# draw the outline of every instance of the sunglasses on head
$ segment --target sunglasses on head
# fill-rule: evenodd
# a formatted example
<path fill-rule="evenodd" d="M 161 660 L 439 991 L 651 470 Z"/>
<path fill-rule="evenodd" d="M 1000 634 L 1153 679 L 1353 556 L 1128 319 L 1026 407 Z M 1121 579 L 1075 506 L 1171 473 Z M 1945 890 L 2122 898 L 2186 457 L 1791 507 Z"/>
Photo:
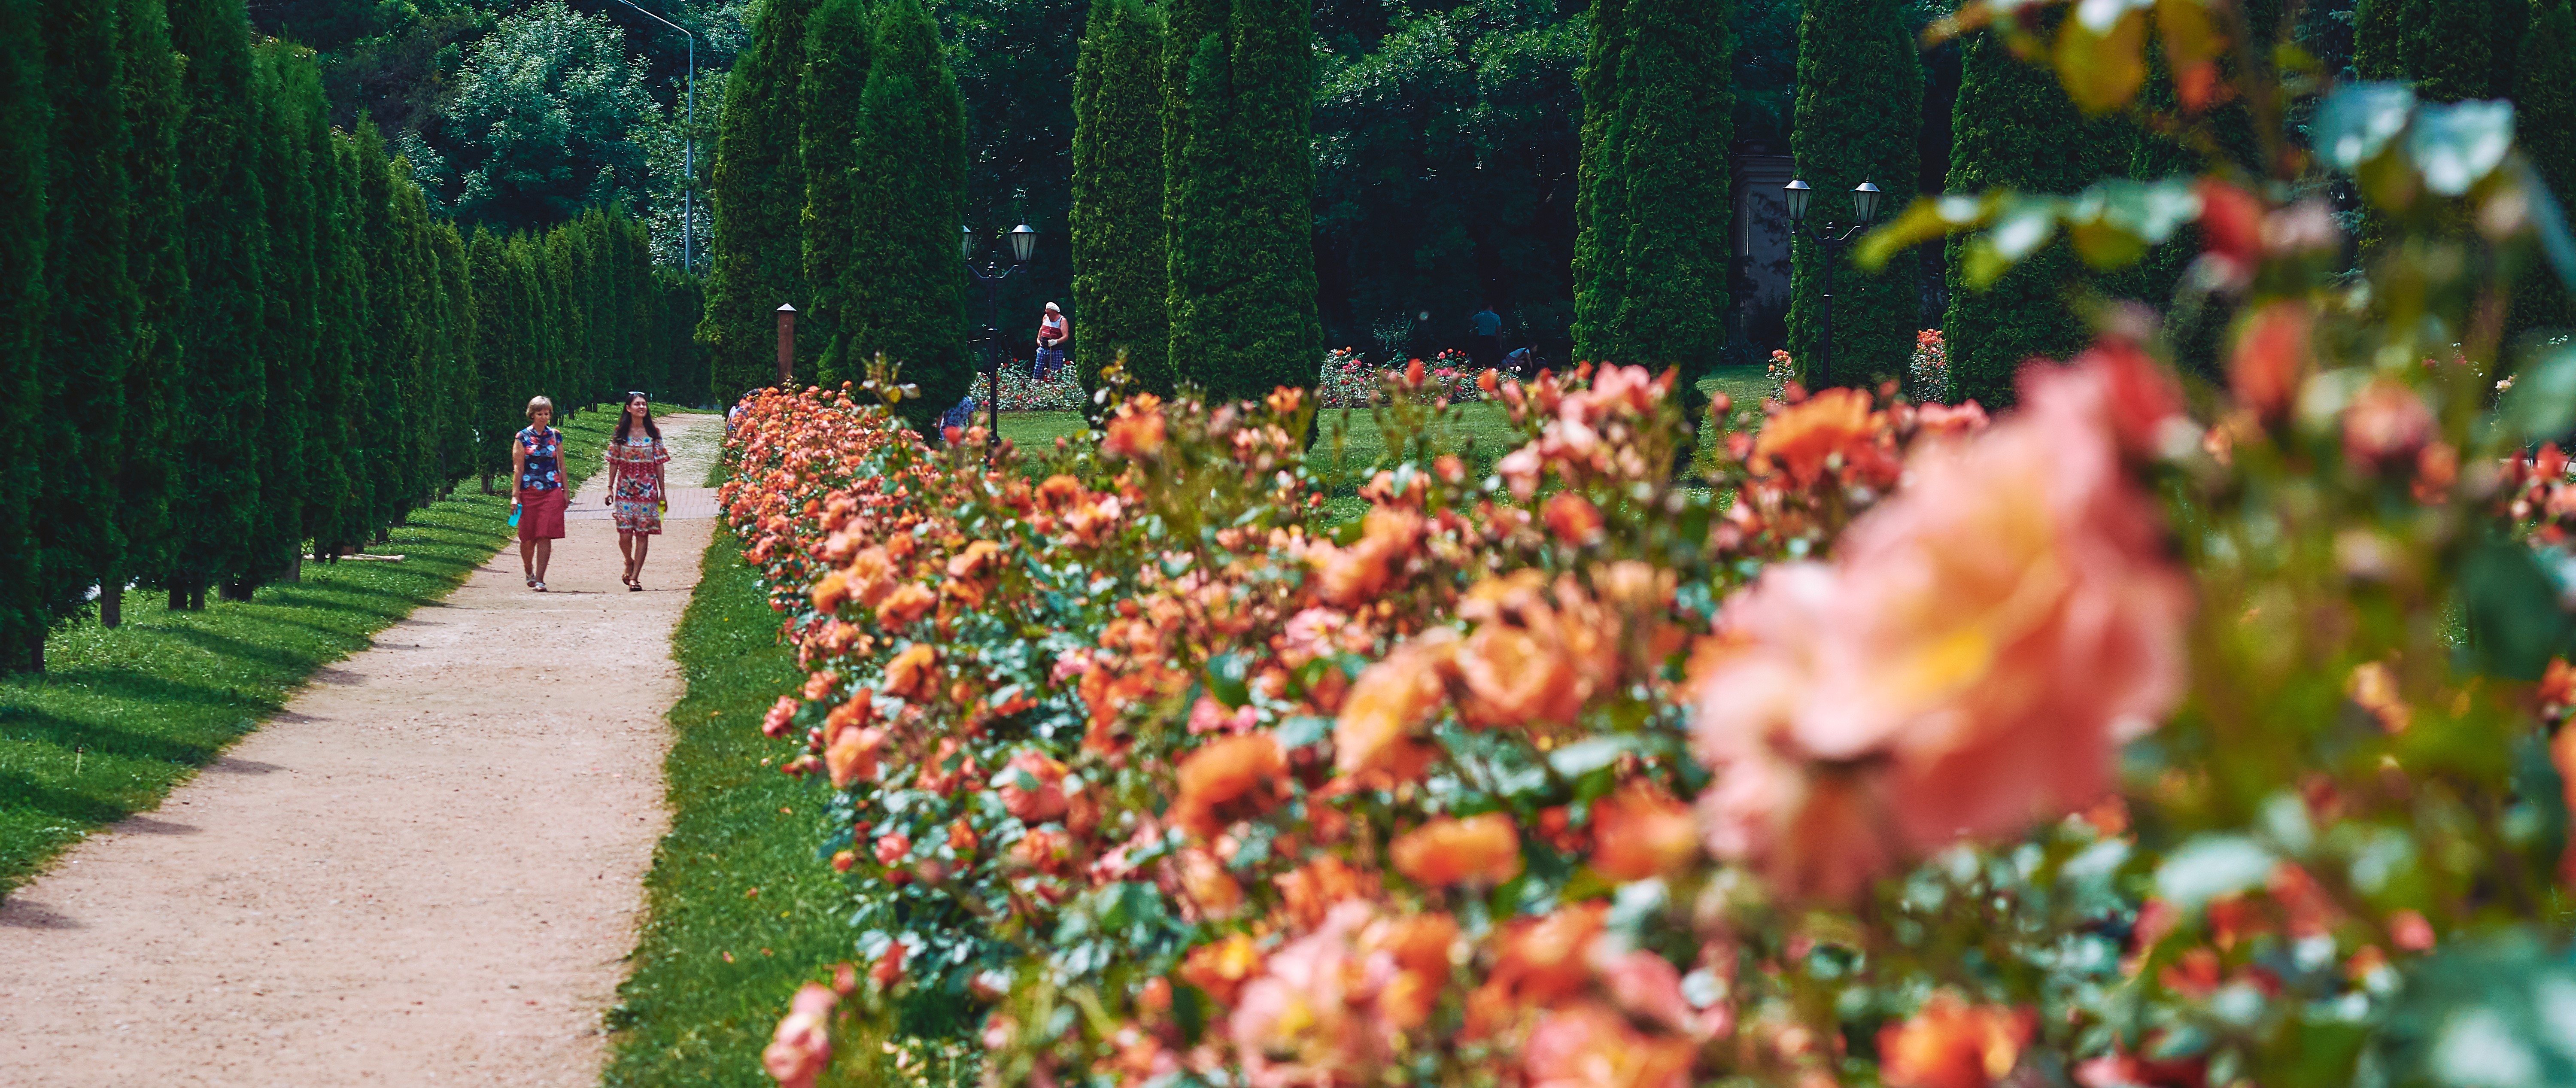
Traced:
<path fill-rule="evenodd" d="M 646 393 L 639 391 L 628 391 L 627 396 L 628 400 L 639 399 L 649 399 Z"/>

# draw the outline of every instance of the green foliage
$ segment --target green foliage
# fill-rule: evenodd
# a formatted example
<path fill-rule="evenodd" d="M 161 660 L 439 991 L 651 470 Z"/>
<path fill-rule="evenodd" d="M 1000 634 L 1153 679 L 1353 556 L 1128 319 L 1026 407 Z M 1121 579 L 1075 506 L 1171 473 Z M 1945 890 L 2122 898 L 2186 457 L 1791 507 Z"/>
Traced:
<path fill-rule="evenodd" d="M 770 1088 L 759 1062 L 780 1005 L 828 964 L 852 956 L 838 905 L 845 898 L 837 878 L 812 856 L 817 822 L 827 818 L 809 786 L 764 764 L 773 747 L 756 727 L 779 691 L 802 681 L 794 651 L 775 639 L 776 620 L 754 572 L 736 559 L 741 541 L 720 530 L 700 561 L 700 580 L 672 641 L 687 693 L 668 713 L 675 739 L 664 768 L 673 818 L 646 882 L 648 916 L 617 1005 L 606 1014 L 614 1052 L 602 1082 L 613 1087 L 712 1084 Z"/>
<path fill-rule="evenodd" d="M 1166 7 L 1166 213 L 1170 220 L 1168 297 L 1171 326 L 1170 359 L 1177 379 L 1200 385 L 1214 398 L 1258 396 L 1279 385 L 1312 386 L 1323 350 L 1315 287 L 1312 223 L 1315 174 L 1311 143 L 1314 72 L 1309 40 L 1309 5 L 1288 0 L 1177 0 Z"/>
<path fill-rule="evenodd" d="M 814 0 L 772 0 L 763 8 L 755 45 L 740 54 L 727 84 L 710 195 L 713 212 L 711 267 L 707 285 L 708 306 L 698 334 L 710 349 L 713 393 L 722 401 L 776 380 L 775 310 L 781 304 L 811 307 L 812 297 L 804 280 L 801 216 L 806 194 L 800 154 L 799 81 L 804 63 L 802 30 L 815 7 Z M 802 368 L 819 353 L 810 338 L 800 338 L 797 363 Z"/>
<path fill-rule="evenodd" d="M 124 111 L 97 105 L 118 102 L 123 91 L 115 6 L 110 0 L 75 0 L 44 5 L 43 37 L 53 126 L 46 159 L 49 169 L 47 293 L 51 308 L 41 351 L 42 386 L 36 465 L 41 478 L 35 530 L 41 550 L 38 589 L 47 612 L 60 619 L 86 608 L 86 590 L 100 579 L 123 546 L 118 531 L 116 482 L 123 384 L 139 303 L 126 262 L 130 207 L 126 182 L 127 129 Z"/>
<path fill-rule="evenodd" d="M 2532 0 L 2530 15 L 2521 39 L 2512 97 L 2516 106 L 2516 141 L 2557 198 L 2561 209 L 2576 207 L 2576 5 L 2567 0 Z M 2542 271 L 2516 280 L 2512 317 L 2518 326 L 2564 328 L 2576 325 L 2576 287 Z"/>
<path fill-rule="evenodd" d="M 51 111 L 43 90 L 44 73 L 37 0 L 0 0 L 0 96 L 13 105 L 0 113 L 0 461 L 17 466 L 35 462 L 35 419 L 41 395 L 40 333 L 46 320 L 45 274 L 47 145 Z M 36 474 L 21 471 L 0 473 L 0 669 L 22 668 L 41 644 L 46 622 L 36 590 L 35 508 Z"/>
<path fill-rule="evenodd" d="M 584 15 L 555 0 L 548 0 L 501 19 L 494 32 L 474 44 L 457 75 L 455 97 L 441 108 L 442 121 L 454 138 L 449 157 L 457 174 L 453 196 L 456 213 L 470 221 L 523 228 L 558 222 L 585 208 L 640 192 L 645 185 L 645 152 L 634 140 L 636 132 L 658 118 L 662 107 L 647 93 L 643 60 L 629 54 L 622 31 L 603 15 Z"/>
<path fill-rule="evenodd" d="M 943 29 L 949 62 L 964 100 L 968 162 L 964 223 L 980 230 L 1006 230 L 1025 221 L 1041 233 L 1034 259 L 1001 285 L 999 295 L 1006 359 L 1030 360 L 1040 307 L 1049 300 L 1067 307 L 1075 324 L 1075 343 L 1067 347 L 1078 359 L 1085 316 L 1071 296 L 1074 262 L 1071 248 L 1077 68 L 1092 0 L 946 0 L 930 6 Z"/>
<path fill-rule="evenodd" d="M 1162 70 L 1163 31 L 1157 11 L 1138 0 L 1094 0 L 1077 67 L 1071 235 L 1076 354 L 1085 388 L 1097 387 L 1101 368 L 1124 349 L 1128 373 L 1144 388 L 1170 393 L 1173 387 L 1163 225 L 1164 137 Z"/>
<path fill-rule="evenodd" d="M 251 100 L 252 72 L 241 0 L 176 0 L 169 7 L 173 47 L 188 59 L 181 78 L 187 113 L 180 139 L 179 184 L 184 197 L 189 303 L 183 334 L 187 352 L 179 398 L 188 424 L 174 445 L 179 466 L 171 498 L 175 555 L 169 584 L 191 594 L 248 573 L 258 481 L 257 423 L 265 393 L 265 368 L 258 351 L 263 323 L 264 194 L 254 173 L 257 115 Z"/>
<path fill-rule="evenodd" d="M 804 279 L 811 289 L 811 303 L 799 317 L 799 335 L 822 347 L 817 373 L 827 385 L 851 376 L 853 369 L 840 358 L 835 333 L 847 323 L 854 287 L 848 276 L 861 244 L 853 198 L 855 194 L 856 142 L 869 72 L 874 30 L 866 0 L 823 0 L 804 25 L 806 68 L 799 87 L 799 109 L 804 122 L 801 137 L 805 192 L 801 222 Z"/>
<path fill-rule="evenodd" d="M 856 150 L 860 164 L 902 164 L 900 169 L 868 168 L 850 174 L 856 243 L 848 268 L 848 319 L 841 329 L 844 358 L 869 359 L 880 353 L 901 364 L 901 377 L 922 393 L 901 405 L 905 416 L 918 428 L 963 397 L 974 374 L 964 341 L 966 276 L 957 256 L 958 224 L 963 212 L 966 167 L 962 100 L 943 56 L 936 24 L 919 0 L 887 0 L 878 4 L 873 61 L 861 103 Z"/>
<path fill-rule="evenodd" d="M 1662 368 L 1678 364 L 1692 378 L 1714 361 L 1729 300 L 1729 216 L 1710 212 L 1731 207 L 1731 172 L 1707 165 L 1729 161 L 1733 136 L 1731 4 L 1683 0 L 1624 0 L 1595 7 L 1594 42 L 1584 77 L 1587 117 L 1584 141 L 1585 183 L 1603 186 L 1599 199 L 1586 202 L 1576 258 L 1576 349 L 1585 358 Z"/>
<path fill-rule="evenodd" d="M 1316 109 L 1318 191 L 1316 235 L 1325 325 L 1333 345 L 1376 346 L 1386 358 L 1435 357 L 1440 348 L 1467 343 L 1469 315 L 1490 302 L 1504 318 L 1507 341 L 1562 342 L 1569 327 L 1577 123 L 1583 112 L 1574 79 L 1585 48 L 1582 19 L 1518 0 L 1478 0 L 1401 21 L 1371 47 L 1322 58 Z"/>
<path fill-rule="evenodd" d="M 317 331 L 310 420 L 306 434 L 304 533 L 319 555 L 362 543 L 366 537 L 365 474 L 359 437 L 366 386 L 360 370 L 366 351 L 370 315 L 364 265 L 356 240 L 359 223 L 355 149 L 351 142 L 317 123 L 307 133 L 315 199 L 315 264 L 317 312 L 329 315 Z"/>
<path fill-rule="evenodd" d="M 1954 193 L 1997 188 L 2036 193 L 2072 193 L 2100 175 L 2122 173 L 2135 139 L 2117 120 L 2084 120 L 2050 73 L 2021 62 L 1990 32 L 1976 32 L 1962 40 L 1962 86 L 1953 113 L 1954 140 L 1946 189 Z M 2063 358 L 2082 346 L 2089 334 L 2085 321 L 2069 306 L 2068 293 L 2080 276 L 2080 264 L 2064 242 L 2056 240 L 1982 290 L 1969 283 L 1964 243 L 1953 238 L 1948 252 L 1949 304 L 1943 321 L 1956 395 L 1995 409 L 2013 403 L 2013 378 L 2023 362 L 2034 356 Z"/>
<path fill-rule="evenodd" d="M 1813 188 L 1808 220 L 1846 227 L 1855 222 L 1851 190 L 1866 180 L 1883 190 L 1882 207 L 1891 212 L 1911 204 L 1919 184 L 1923 76 L 1903 0 L 1808 0 L 1800 26 L 1795 125 L 1790 138 L 1798 175 Z M 1871 388 L 1884 379 L 1903 377 L 1915 339 L 1919 302 L 1915 259 L 1901 259 L 1872 274 L 1854 265 L 1846 248 L 1834 273 L 1830 383 L 1810 371 L 1805 382 Z M 1787 351 L 1803 364 L 1823 357 L 1824 250 L 1801 232 L 1795 240 Z"/>

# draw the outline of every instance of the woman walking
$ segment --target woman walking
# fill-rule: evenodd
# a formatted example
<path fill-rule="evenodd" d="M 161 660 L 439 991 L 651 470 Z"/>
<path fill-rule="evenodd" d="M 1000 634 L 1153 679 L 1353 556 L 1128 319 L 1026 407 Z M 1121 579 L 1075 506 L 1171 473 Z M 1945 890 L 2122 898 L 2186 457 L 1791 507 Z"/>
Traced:
<path fill-rule="evenodd" d="M 1045 304 L 1037 339 L 1037 352 L 1033 368 L 1035 377 L 1042 382 L 1063 367 L 1065 362 L 1061 348 L 1064 342 L 1069 336 L 1069 324 L 1057 303 L 1050 302 Z"/>
<path fill-rule="evenodd" d="M 544 580 L 551 553 L 551 541 L 565 537 L 564 516 L 568 500 L 560 465 L 562 434 L 550 426 L 554 408 L 549 398 L 541 395 L 530 400 L 525 411 L 532 424 L 516 434 L 512 454 L 514 474 L 517 481 L 518 531 L 524 573 L 528 588 L 541 592 L 548 590 Z"/>
<path fill-rule="evenodd" d="M 662 441 L 644 392 L 630 392 L 606 456 L 610 475 L 609 498 L 625 564 L 624 582 L 630 591 L 641 592 L 640 571 L 648 553 L 650 536 L 660 534 L 666 493 L 665 468 L 670 456 Z"/>

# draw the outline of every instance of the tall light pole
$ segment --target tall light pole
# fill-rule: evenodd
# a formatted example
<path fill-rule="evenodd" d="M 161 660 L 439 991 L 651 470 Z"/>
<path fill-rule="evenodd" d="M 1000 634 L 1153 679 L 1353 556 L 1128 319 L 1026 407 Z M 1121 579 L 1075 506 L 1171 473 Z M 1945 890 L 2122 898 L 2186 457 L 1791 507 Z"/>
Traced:
<path fill-rule="evenodd" d="M 695 180 L 694 165 L 694 33 L 628 0 L 619 0 L 653 20 L 682 33 L 687 39 L 686 112 L 685 129 L 684 174 L 686 178 L 684 190 L 683 268 L 694 273 L 693 248 L 694 229 L 693 200 Z"/>
<path fill-rule="evenodd" d="M 1025 270 L 1034 254 L 1038 231 L 1024 223 L 1009 232 L 1013 263 L 1007 268 L 988 260 L 986 267 L 979 269 L 974 264 L 978 240 L 972 227 L 962 227 L 960 251 L 971 277 L 985 286 L 991 323 L 987 328 L 986 347 L 988 386 L 988 448 L 999 445 L 998 407 L 999 343 L 1001 337 L 998 310 L 1000 284 L 1011 274 Z"/>
<path fill-rule="evenodd" d="M 1803 180 L 1794 179 L 1784 187 L 1794 234 L 1803 233 L 1821 245 L 1824 251 L 1821 332 L 1815 381 L 1809 384 L 1814 388 L 1823 389 L 1831 381 L 1833 275 L 1840 251 L 1851 238 L 1874 220 L 1882 193 L 1874 184 L 1864 181 L 1852 191 L 1856 222 L 1836 234 L 1834 223 L 1826 222 L 1820 232 L 1809 228 L 1805 222 L 1811 190 Z"/>

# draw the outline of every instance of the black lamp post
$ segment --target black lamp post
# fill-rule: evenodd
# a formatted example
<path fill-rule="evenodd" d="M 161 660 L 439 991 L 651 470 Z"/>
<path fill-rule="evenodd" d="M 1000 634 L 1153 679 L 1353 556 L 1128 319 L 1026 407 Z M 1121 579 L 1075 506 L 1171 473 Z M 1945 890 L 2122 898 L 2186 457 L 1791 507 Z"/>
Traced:
<path fill-rule="evenodd" d="M 1883 193 L 1873 184 L 1865 181 L 1852 190 L 1856 222 L 1838 232 L 1834 223 L 1827 221 L 1820 230 L 1807 226 L 1806 219 L 1811 189 L 1803 180 L 1794 179 L 1785 186 L 1788 209 L 1794 233 L 1804 233 L 1823 248 L 1823 287 L 1821 303 L 1821 338 L 1813 386 L 1820 388 L 1829 384 L 1831 379 L 1833 276 L 1840 252 L 1848 241 L 1873 221 Z"/>
<path fill-rule="evenodd" d="M 960 251 L 971 277 L 985 286 L 990 322 L 985 331 L 988 386 L 988 448 L 999 445 L 998 402 L 998 378 L 1000 366 L 999 291 L 1001 283 L 1013 273 L 1024 270 L 1034 255 L 1038 232 L 1024 222 L 1008 233 L 1014 263 L 1005 266 L 989 259 L 981 270 L 974 265 L 978 240 L 972 227 L 962 227 Z"/>

